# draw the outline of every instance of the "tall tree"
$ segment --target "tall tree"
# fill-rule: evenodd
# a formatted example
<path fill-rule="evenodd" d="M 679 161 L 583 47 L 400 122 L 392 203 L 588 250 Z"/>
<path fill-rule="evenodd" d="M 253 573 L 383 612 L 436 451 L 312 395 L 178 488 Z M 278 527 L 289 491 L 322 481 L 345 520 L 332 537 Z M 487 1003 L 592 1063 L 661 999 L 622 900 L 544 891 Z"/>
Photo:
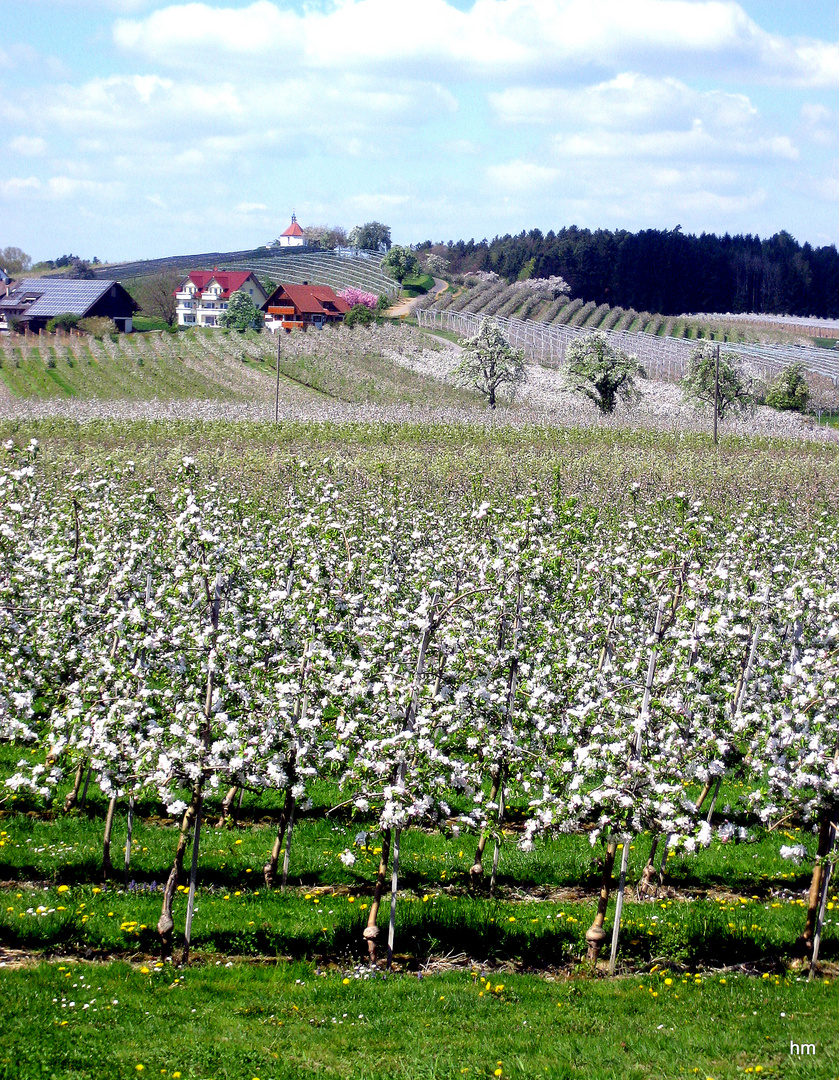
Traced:
<path fill-rule="evenodd" d="M 26 272 L 31 268 L 32 262 L 31 257 L 20 248 L 15 246 L 8 246 L 0 250 L 0 269 L 4 269 L 11 277 Z"/>
<path fill-rule="evenodd" d="M 134 298 L 140 305 L 142 313 L 152 317 L 164 319 L 169 326 L 174 325 L 177 315 L 177 302 L 175 295 L 180 278 L 175 273 L 161 273 L 156 275 L 141 279 L 136 284 L 131 291 Z"/>
<path fill-rule="evenodd" d="M 388 251 L 392 244 L 390 227 L 379 222 L 373 221 L 355 227 L 350 233 L 349 241 L 352 246 L 366 250 L 378 251 L 383 250 Z"/>

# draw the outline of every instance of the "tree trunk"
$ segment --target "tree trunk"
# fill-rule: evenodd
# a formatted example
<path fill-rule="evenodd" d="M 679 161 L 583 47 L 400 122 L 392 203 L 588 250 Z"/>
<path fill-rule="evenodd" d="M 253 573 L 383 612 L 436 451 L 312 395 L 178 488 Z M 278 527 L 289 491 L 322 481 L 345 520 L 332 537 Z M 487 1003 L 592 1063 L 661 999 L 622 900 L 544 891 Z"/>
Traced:
<path fill-rule="evenodd" d="M 368 916 L 367 926 L 362 937 L 367 941 L 369 957 L 371 964 L 376 964 L 376 949 L 379 932 L 377 921 L 381 900 L 386 884 L 391 841 L 391 830 L 389 829 L 382 833 L 382 849 L 379 868 L 373 898 Z"/>
<path fill-rule="evenodd" d="M 216 828 L 221 828 L 229 823 L 232 824 L 235 822 L 235 816 L 232 812 L 233 804 L 240 789 L 238 785 L 231 786 L 226 794 L 221 807 L 221 815 L 216 824 Z"/>
<path fill-rule="evenodd" d="M 110 799 L 106 817 L 103 841 L 103 853 L 102 868 L 103 876 L 108 877 L 112 875 L 113 869 L 110 852 L 114 817 L 117 801 L 115 796 Z"/>
<path fill-rule="evenodd" d="M 607 846 L 601 880 L 601 887 L 597 911 L 593 922 L 586 934 L 586 940 L 588 944 L 587 958 L 592 964 L 596 963 L 606 935 L 603 927 L 607 910 L 614 862 L 617 849 L 617 839 L 609 839 Z"/>
<path fill-rule="evenodd" d="M 650 852 L 647 863 L 643 871 L 637 890 L 639 897 L 650 891 L 653 878 L 655 874 L 655 858 L 661 837 L 659 833 L 653 838 Z"/>
<path fill-rule="evenodd" d="M 483 856 L 490 831 L 488 826 L 483 829 L 477 845 L 474 862 L 470 870 L 470 875 L 473 883 L 477 883 L 484 873 L 482 863 Z M 489 795 L 488 803 L 495 803 L 498 795 L 502 780 L 503 765 L 500 760 L 493 766 L 492 777 L 492 785 Z"/>
<path fill-rule="evenodd" d="M 200 799 L 202 783 L 199 777 L 195 782 L 190 803 L 183 816 L 173 865 L 165 886 L 161 914 L 157 927 L 161 940 L 161 957 L 165 960 L 172 955 L 174 922 L 172 914 L 173 901 L 178 882 L 183 870 L 184 857 L 195 820 Z"/>
<path fill-rule="evenodd" d="M 73 787 L 66 797 L 63 808 L 64 812 L 69 812 L 77 802 L 86 766 L 86 762 L 83 758 L 79 764 L 76 771 Z"/>
<path fill-rule="evenodd" d="M 817 851 L 817 859 L 813 869 L 808 899 L 808 907 L 805 926 L 799 939 L 808 956 L 812 954 L 816 923 L 820 902 L 823 878 L 825 870 L 825 859 L 828 853 L 831 837 L 831 823 L 829 814 L 824 814 L 820 823 Z"/>
<path fill-rule="evenodd" d="M 269 860 L 263 868 L 263 876 L 266 887 L 272 887 L 277 871 L 280 855 L 283 849 L 283 843 L 291 815 L 294 803 L 294 799 L 291 793 L 291 779 L 289 778 L 283 809 L 278 824 L 276 835 Z"/>

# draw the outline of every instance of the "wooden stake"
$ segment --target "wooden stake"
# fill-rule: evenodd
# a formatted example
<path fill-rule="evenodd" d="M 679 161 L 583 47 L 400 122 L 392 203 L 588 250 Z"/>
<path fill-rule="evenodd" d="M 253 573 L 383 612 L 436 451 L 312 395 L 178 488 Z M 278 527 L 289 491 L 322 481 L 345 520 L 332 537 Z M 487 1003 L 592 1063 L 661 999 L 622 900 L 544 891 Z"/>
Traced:
<path fill-rule="evenodd" d="M 286 833 L 286 837 L 283 864 L 281 884 L 281 892 L 285 892 L 287 883 L 292 836 L 296 805 L 296 800 L 292 799 L 288 827 Z"/>
<path fill-rule="evenodd" d="M 808 979 L 811 983 L 815 977 L 819 952 L 821 935 L 829 890 L 829 884 L 833 866 L 832 862 L 827 861 L 823 874 L 821 894 L 821 900 L 813 943 L 813 952 Z M 836 834 L 836 827 L 831 824 L 828 848 L 828 857 L 832 851 L 835 842 Z"/>
<path fill-rule="evenodd" d="M 124 857 L 124 867 L 125 879 L 127 883 L 130 868 L 133 826 L 135 800 L 133 795 L 131 795 L 128 802 L 127 825 L 127 834 Z"/>
<path fill-rule="evenodd" d="M 509 726 L 513 715 L 519 663 L 518 656 L 518 643 L 521 626 L 521 615 L 523 599 L 521 588 L 519 589 L 512 644 L 512 653 L 508 678 L 507 700 L 505 710 L 505 726 Z M 500 830 L 504 809 L 504 777 L 507 763 L 502 755 L 494 764 L 492 774 L 492 784 L 488 802 L 493 803 L 498 802 L 498 809 L 496 817 L 496 829 Z M 479 881 L 483 874 L 482 860 L 489 834 L 489 827 L 483 829 L 476 849 L 475 859 L 470 871 L 470 876 L 473 882 Z M 497 833 L 493 858 L 493 870 L 491 878 L 490 889 L 494 889 L 499 853 L 500 833 Z"/>
<path fill-rule="evenodd" d="M 629 849 L 629 837 L 625 837 L 623 846 L 618 889 L 612 937 L 611 950 L 608 973 L 611 977 L 615 974 L 616 958 L 618 947 L 627 870 Z"/>
<path fill-rule="evenodd" d="M 663 621 L 666 604 L 663 598 L 659 600 L 653 634 L 654 641 L 651 647 L 644 692 L 640 713 L 641 724 L 633 740 L 630 756 L 631 760 L 636 760 L 640 757 L 643 746 L 643 736 L 650 713 L 649 707 L 657 663 L 657 653 L 663 630 Z M 619 937 L 628 858 L 629 838 L 627 837 L 624 842 L 612 940 L 612 945 L 609 966 L 609 974 L 614 975 Z"/>
<path fill-rule="evenodd" d="M 720 348 L 718 344 L 715 348 L 715 382 L 714 405 L 713 445 L 716 447 L 718 443 L 718 419 L 719 397 L 719 377 L 720 355 Z"/>
<path fill-rule="evenodd" d="M 278 423 L 279 392 L 280 380 L 281 337 L 281 331 L 278 331 L 277 365 L 276 378 L 275 405 L 275 424 Z"/>
<path fill-rule="evenodd" d="M 387 970 L 391 970 L 393 959 L 393 952 L 395 937 L 395 925 L 398 885 L 400 844 L 401 830 L 397 829 L 394 833 L 392 870 L 391 881 L 391 890 L 390 913 L 387 950 Z"/>
<path fill-rule="evenodd" d="M 87 770 L 84 786 L 79 803 L 79 809 L 83 808 L 86 802 L 89 786 L 93 771 L 91 765 Z"/>
<path fill-rule="evenodd" d="M 196 885 L 202 811 L 202 801 L 199 801 L 195 816 L 192 858 L 190 872 L 188 897 L 182 958 L 182 963 L 187 964 L 189 960 L 189 952 L 191 940 L 191 933 Z"/>

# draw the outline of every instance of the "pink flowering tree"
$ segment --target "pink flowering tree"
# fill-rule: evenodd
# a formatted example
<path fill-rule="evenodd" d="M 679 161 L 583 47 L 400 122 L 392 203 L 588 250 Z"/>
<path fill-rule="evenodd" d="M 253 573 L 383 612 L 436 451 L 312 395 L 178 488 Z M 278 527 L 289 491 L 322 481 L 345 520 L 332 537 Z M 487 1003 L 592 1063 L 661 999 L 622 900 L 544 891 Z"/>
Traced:
<path fill-rule="evenodd" d="M 378 296 L 372 293 L 366 292 L 354 287 L 347 287 L 338 293 L 351 307 L 362 305 L 372 310 L 376 310 L 378 302 Z"/>

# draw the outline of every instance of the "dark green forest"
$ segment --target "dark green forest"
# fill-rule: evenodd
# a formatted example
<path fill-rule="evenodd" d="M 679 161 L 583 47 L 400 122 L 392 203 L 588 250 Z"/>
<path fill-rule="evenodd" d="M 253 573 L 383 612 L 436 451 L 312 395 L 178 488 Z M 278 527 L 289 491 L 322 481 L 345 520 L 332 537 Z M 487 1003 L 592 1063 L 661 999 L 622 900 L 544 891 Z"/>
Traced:
<path fill-rule="evenodd" d="M 490 270 L 511 281 L 519 278 L 561 276 L 568 282 L 572 295 L 597 303 L 671 315 L 693 312 L 752 312 L 839 317 L 839 255 L 835 245 L 814 248 L 808 243 L 801 245 L 787 231 L 765 239 L 750 235 L 684 234 L 679 226 L 671 230 L 618 231 L 581 229 L 573 226 L 544 234 L 538 229 L 488 240 L 420 244 L 418 250 L 433 251 L 449 261 L 449 273 Z"/>

